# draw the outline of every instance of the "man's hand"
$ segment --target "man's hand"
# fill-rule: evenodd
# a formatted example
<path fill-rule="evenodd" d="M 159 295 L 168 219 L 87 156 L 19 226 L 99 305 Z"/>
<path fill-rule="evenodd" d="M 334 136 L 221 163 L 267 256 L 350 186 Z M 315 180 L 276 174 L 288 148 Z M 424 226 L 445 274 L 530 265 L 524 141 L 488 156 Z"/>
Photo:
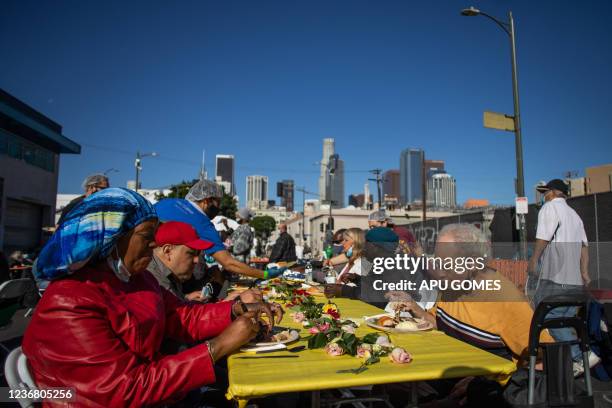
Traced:
<path fill-rule="evenodd" d="M 252 303 L 263 302 L 263 295 L 261 291 L 257 289 L 249 289 L 242 292 L 232 292 L 228 294 L 223 300 L 228 301 L 239 299 L 244 303 Z"/>
<path fill-rule="evenodd" d="M 263 302 L 263 296 L 262 292 L 258 289 L 249 289 L 239 294 L 239 297 L 241 301 L 248 304 L 249 303 L 254 303 Z"/>
<path fill-rule="evenodd" d="M 239 317 L 235 320 L 218 336 L 210 341 L 211 349 L 211 355 L 214 361 L 217 361 L 224 356 L 231 353 L 250 341 L 258 334 L 260 327 L 256 313 L 248 312 Z"/>
<path fill-rule="evenodd" d="M 279 323 L 282 319 L 284 312 L 282 308 L 279 304 L 275 303 L 255 302 L 257 303 L 246 303 L 239 302 L 234 305 L 234 315 L 241 316 L 243 312 L 241 303 L 246 307 L 246 313 L 256 313 L 259 318 L 264 313 L 268 318 L 266 322 L 265 322 L 269 330 L 271 330 L 275 323 Z"/>
<path fill-rule="evenodd" d="M 185 295 L 186 299 L 190 301 L 201 302 L 205 301 L 205 297 L 204 299 L 201 295 L 201 291 L 195 291 Z"/>
<path fill-rule="evenodd" d="M 582 276 L 583 282 L 585 287 L 588 287 L 590 285 L 591 281 L 590 276 L 587 274 L 585 277 L 584 275 Z"/>
<path fill-rule="evenodd" d="M 529 261 L 527 271 L 529 275 L 535 275 L 537 272 L 537 261 L 534 256 Z"/>

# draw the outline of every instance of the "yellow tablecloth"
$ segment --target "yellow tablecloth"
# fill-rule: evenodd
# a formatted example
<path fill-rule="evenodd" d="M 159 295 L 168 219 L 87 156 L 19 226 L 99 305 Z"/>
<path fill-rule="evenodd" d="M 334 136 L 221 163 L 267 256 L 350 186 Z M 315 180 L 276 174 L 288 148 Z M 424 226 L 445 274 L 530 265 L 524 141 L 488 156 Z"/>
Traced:
<path fill-rule="evenodd" d="M 393 344 L 403 347 L 413 355 L 413 361 L 408 364 L 393 364 L 386 358 L 382 358 L 380 363 L 369 366 L 367 371 L 358 374 L 346 373 L 338 374 L 338 370 L 358 368 L 363 360 L 356 357 L 348 356 L 333 357 L 326 354 L 323 349 L 306 350 L 296 354 L 300 358 L 274 359 L 236 359 L 237 356 L 256 355 L 245 353 L 234 354 L 228 358 L 229 376 L 229 385 L 227 397 L 239 400 L 241 407 L 249 399 L 273 394 L 401 382 L 410 382 L 446 378 L 455 378 L 476 375 L 492 375 L 501 380 L 506 379 L 515 369 L 514 363 L 452 338 L 438 331 L 431 331 L 411 334 L 391 334 L 390 338 Z M 347 299 L 335 299 L 334 301 L 339 307 L 343 318 L 361 318 L 378 314 L 384 311 L 360 301 Z M 293 322 L 288 311 L 280 325 L 285 327 L 302 328 Z M 358 329 L 356 335 L 362 336 L 374 330 L 363 324 Z M 266 356 L 291 354 L 280 352 L 261 354 Z M 302 340 L 289 346 L 305 345 L 306 341 Z M 302 338 L 308 336 L 307 330 L 301 329 Z"/>

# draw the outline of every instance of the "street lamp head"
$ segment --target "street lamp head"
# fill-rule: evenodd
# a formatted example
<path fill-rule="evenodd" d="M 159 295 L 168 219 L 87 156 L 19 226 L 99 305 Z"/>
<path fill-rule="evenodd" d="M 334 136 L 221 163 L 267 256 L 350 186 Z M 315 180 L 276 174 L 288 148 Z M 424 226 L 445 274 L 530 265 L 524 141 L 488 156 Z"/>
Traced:
<path fill-rule="evenodd" d="M 464 9 L 461 11 L 461 15 L 466 16 L 476 16 L 480 14 L 481 13 L 480 10 L 475 8 L 476 7 L 471 6 L 471 7 Z"/>

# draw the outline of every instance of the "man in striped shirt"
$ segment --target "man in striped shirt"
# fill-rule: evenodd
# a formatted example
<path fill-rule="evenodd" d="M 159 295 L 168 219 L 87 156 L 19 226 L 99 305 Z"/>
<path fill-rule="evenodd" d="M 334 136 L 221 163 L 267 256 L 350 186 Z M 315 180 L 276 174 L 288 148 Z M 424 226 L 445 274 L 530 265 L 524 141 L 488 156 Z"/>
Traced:
<path fill-rule="evenodd" d="M 487 266 L 481 269 L 454 271 L 439 270 L 428 271 L 433 279 L 479 282 L 485 280 L 499 282 L 500 291 L 479 290 L 475 291 L 466 291 L 448 290 L 443 292 L 433 308 L 427 312 L 411 306 L 415 314 L 429 320 L 440 330 L 451 336 L 503 357 L 517 361 L 524 355 L 528 346 L 530 325 L 533 315 L 533 311 L 526 297 L 507 279 L 494 269 Z M 485 258 L 490 251 L 490 245 L 484 234 L 471 224 L 451 224 L 441 229 L 436 244 L 435 258 L 445 259 L 472 258 Z M 545 331 L 541 340 L 547 342 L 555 341 Z"/>

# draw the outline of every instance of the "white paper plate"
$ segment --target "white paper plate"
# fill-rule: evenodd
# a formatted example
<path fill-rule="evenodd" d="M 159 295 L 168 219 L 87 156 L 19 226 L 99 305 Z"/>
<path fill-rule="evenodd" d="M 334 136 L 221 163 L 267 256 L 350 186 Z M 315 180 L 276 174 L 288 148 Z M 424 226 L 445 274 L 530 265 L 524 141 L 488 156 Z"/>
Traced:
<path fill-rule="evenodd" d="M 249 352 L 270 351 L 281 351 L 286 349 L 288 347 L 284 344 L 280 343 L 275 343 L 274 345 L 270 346 L 265 346 L 261 347 L 255 346 L 245 346 L 240 349 L 241 352 Z"/>
<path fill-rule="evenodd" d="M 413 330 L 409 329 L 398 329 L 390 327 L 381 326 L 376 323 L 379 318 L 386 316 L 393 318 L 393 315 L 385 313 L 386 314 L 381 314 L 373 316 L 366 318 L 365 323 L 369 326 L 377 330 L 392 333 L 411 333 L 430 330 L 434 327 L 432 324 L 428 322 L 427 327 L 420 329 Z"/>
<path fill-rule="evenodd" d="M 246 345 L 252 348 L 265 347 L 282 345 L 291 343 L 297 341 L 300 337 L 300 336 L 299 332 L 293 329 L 290 332 L 289 338 L 287 340 L 276 342 L 265 342 L 249 343 Z"/>

